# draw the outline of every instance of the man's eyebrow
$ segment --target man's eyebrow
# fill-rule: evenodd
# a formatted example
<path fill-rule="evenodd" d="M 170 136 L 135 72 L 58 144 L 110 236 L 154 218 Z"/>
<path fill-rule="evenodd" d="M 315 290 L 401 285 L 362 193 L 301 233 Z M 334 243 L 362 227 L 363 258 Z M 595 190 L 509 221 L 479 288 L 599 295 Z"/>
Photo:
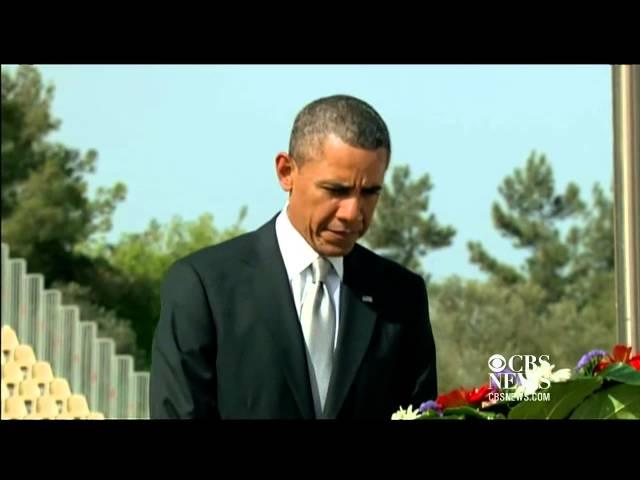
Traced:
<path fill-rule="evenodd" d="M 321 180 L 316 182 L 316 186 L 321 187 L 334 189 L 345 190 L 351 190 L 355 187 L 349 184 L 336 181 L 325 180 Z M 363 191 L 368 192 L 377 192 L 382 189 L 382 185 L 374 185 L 368 186 L 362 188 Z"/>
<path fill-rule="evenodd" d="M 336 188 L 343 189 L 349 189 L 353 188 L 351 184 L 344 183 L 337 181 L 325 180 L 321 180 L 316 182 L 316 185 L 322 187 Z"/>

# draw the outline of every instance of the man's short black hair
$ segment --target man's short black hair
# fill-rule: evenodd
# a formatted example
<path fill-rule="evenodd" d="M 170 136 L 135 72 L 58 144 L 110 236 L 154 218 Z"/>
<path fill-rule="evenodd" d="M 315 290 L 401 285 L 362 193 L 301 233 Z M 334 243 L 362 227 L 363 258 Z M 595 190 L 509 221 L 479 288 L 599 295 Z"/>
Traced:
<path fill-rule="evenodd" d="M 305 106 L 296 116 L 290 138 L 289 153 L 299 164 L 303 163 L 322 147 L 322 143 L 329 134 L 333 134 L 352 147 L 373 150 L 384 147 L 387 151 L 387 166 L 391 155 L 391 147 L 388 129 L 383 119 L 371 105 L 357 98 L 346 95 L 335 95 L 318 99 Z"/>

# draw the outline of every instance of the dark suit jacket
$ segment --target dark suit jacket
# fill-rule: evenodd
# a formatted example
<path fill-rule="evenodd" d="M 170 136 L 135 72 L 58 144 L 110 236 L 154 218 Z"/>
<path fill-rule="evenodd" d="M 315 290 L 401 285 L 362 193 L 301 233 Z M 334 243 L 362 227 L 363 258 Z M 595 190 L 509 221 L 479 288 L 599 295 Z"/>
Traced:
<path fill-rule="evenodd" d="M 151 418 L 294 419 L 311 419 L 315 417 L 305 351 L 305 343 L 284 264 L 277 243 L 274 218 L 256 231 L 199 251 L 175 263 L 170 269 L 162 286 L 161 312 L 153 343 L 150 394 Z M 422 278 L 393 262 L 379 256 L 357 244 L 345 258 L 340 307 L 340 324 L 333 375 L 330 383 L 325 414 L 327 418 L 348 419 L 388 419 L 399 407 L 416 406 L 437 396 L 435 349 L 428 313 L 426 289 Z"/>

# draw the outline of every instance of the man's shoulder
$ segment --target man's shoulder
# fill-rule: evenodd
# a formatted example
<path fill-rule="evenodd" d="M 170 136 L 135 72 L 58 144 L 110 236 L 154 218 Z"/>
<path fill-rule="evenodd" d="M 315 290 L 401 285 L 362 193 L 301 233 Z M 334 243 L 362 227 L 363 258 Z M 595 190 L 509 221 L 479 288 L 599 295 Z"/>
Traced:
<path fill-rule="evenodd" d="M 202 248 L 178 259 L 172 263 L 165 274 L 165 281 L 174 282 L 180 282 L 193 275 L 202 279 L 207 278 L 211 280 L 228 278 L 241 270 L 242 264 L 250 263 L 250 259 L 255 255 L 255 232 L 249 232 L 213 245 Z"/>
<path fill-rule="evenodd" d="M 222 242 L 199 249 L 179 259 L 178 262 L 188 263 L 194 266 L 215 262 L 219 263 L 224 261 L 225 264 L 228 260 L 240 258 L 250 255 L 255 248 L 255 232 L 248 232 Z"/>
<path fill-rule="evenodd" d="M 352 252 L 352 260 L 356 268 L 363 274 L 371 275 L 372 278 L 385 278 L 389 280 L 404 282 L 415 282 L 423 279 L 419 275 L 393 260 L 379 254 L 360 244 L 356 244 Z"/>
<path fill-rule="evenodd" d="M 180 278 L 186 270 L 197 273 L 201 277 L 211 278 L 215 277 L 224 278 L 243 270 L 242 266 L 255 264 L 257 258 L 264 257 L 265 251 L 269 251 L 271 237 L 275 238 L 275 216 L 272 219 L 256 230 L 238 236 L 213 245 L 202 248 L 183 257 L 174 262 L 169 269 L 166 275 L 171 276 L 173 271 Z"/>

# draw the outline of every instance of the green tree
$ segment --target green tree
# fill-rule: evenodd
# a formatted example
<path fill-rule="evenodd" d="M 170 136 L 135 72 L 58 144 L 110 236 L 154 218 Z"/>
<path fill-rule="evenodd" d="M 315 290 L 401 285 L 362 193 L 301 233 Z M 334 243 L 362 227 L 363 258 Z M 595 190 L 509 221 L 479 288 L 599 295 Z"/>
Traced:
<path fill-rule="evenodd" d="M 10 215 L 15 207 L 20 183 L 28 178 L 31 172 L 38 169 L 44 162 L 45 157 L 42 147 L 48 134 L 58 128 L 60 122 L 51 118 L 50 109 L 53 93 L 53 86 L 44 87 L 38 70 L 30 66 L 21 66 L 13 74 L 3 67 L 1 74 L 2 79 L 1 94 L 1 117 L 2 121 L 1 140 L 2 172 L 1 216 L 5 218 Z"/>
<path fill-rule="evenodd" d="M 2 69 L 2 240 L 8 243 L 14 256 L 26 258 L 30 271 L 43 274 L 47 287 L 55 286 L 89 310 L 82 313 L 83 319 L 100 309 L 100 299 L 108 295 L 116 298 L 129 287 L 116 270 L 102 260 L 93 258 L 76 250 L 78 246 L 96 235 L 111 230 L 111 217 L 117 205 L 127 195 L 125 186 L 119 183 L 110 188 L 99 188 L 94 198 L 88 198 L 86 176 L 95 172 L 97 153 L 92 150 L 85 154 L 61 144 L 49 141 L 47 136 L 59 127 L 60 121 L 53 118 L 50 110 L 54 92 L 54 86 L 44 86 L 38 69 L 30 66 L 20 66 L 16 70 Z M 102 331 L 114 333 L 118 353 L 134 352 L 131 342 L 135 342 L 135 334 L 125 320 L 114 316 L 105 310 L 96 317 Z"/>
<path fill-rule="evenodd" d="M 194 221 L 186 221 L 177 215 L 168 224 L 163 225 L 154 219 L 143 233 L 125 234 L 115 245 L 109 245 L 104 240 L 99 242 L 89 242 L 82 247 L 81 251 L 92 257 L 102 259 L 123 276 L 126 287 L 112 289 L 111 297 L 103 296 L 100 303 L 114 310 L 117 315 L 131 320 L 132 325 L 136 332 L 139 346 L 149 355 L 153 336 L 160 312 L 160 287 L 164 276 L 171 265 L 177 260 L 204 247 L 214 245 L 242 234 L 244 230 L 241 225 L 247 215 L 247 208 L 242 206 L 235 224 L 223 230 L 215 228 L 213 214 L 205 213 Z"/>
<path fill-rule="evenodd" d="M 48 287 L 54 286 L 62 291 L 65 301 L 80 306 L 82 319 L 98 321 L 100 335 L 114 338 L 118 353 L 129 353 L 137 358 L 137 368 L 148 367 L 152 334 L 159 312 L 159 288 L 165 271 L 175 260 L 200 248 L 217 243 L 242 233 L 241 223 L 246 215 L 246 208 L 242 209 L 235 225 L 222 231 L 214 228 L 212 215 L 205 214 L 194 222 L 186 222 L 177 217 L 166 227 L 153 220 L 144 233 L 125 235 L 117 245 L 108 245 L 104 235 L 110 231 L 113 212 L 126 195 L 126 187 L 119 182 L 110 188 L 99 188 L 93 198 L 89 198 L 86 177 L 96 170 L 97 153 L 91 150 L 83 154 L 62 144 L 49 141 L 47 136 L 59 127 L 60 122 L 53 118 L 50 110 L 54 92 L 53 86 L 44 86 L 37 68 L 24 66 L 13 71 L 2 69 L 2 239 L 10 244 L 12 253 L 27 260 L 30 271 L 43 273 Z"/>
<path fill-rule="evenodd" d="M 421 259 L 431 251 L 450 245 L 456 232 L 452 226 L 444 226 L 440 224 L 433 213 L 428 214 L 430 203 L 430 193 L 433 187 L 429 175 L 425 174 L 416 180 L 412 180 L 409 166 L 395 166 L 392 172 L 390 186 L 384 185 L 381 193 L 374 220 L 364 240 L 372 248 L 391 259 L 422 275 Z"/>
<path fill-rule="evenodd" d="M 527 281 L 509 285 L 496 279 L 483 282 L 452 277 L 430 286 L 430 311 L 438 355 L 439 390 L 443 392 L 456 388 L 478 386 L 488 381 L 488 360 L 491 355 L 498 353 L 508 357 L 515 354 L 548 355 L 557 368 L 573 367 L 582 355 L 591 349 L 600 348 L 608 351 L 615 340 L 615 319 L 608 313 L 613 306 L 603 301 L 594 302 L 580 309 L 573 301 L 567 300 L 551 303 L 546 302 L 547 293 L 537 284 Z"/>
<path fill-rule="evenodd" d="M 592 206 L 586 210 L 584 217 L 584 225 L 575 230 L 575 238 L 571 239 L 572 254 L 575 259 L 573 280 L 568 290 L 568 294 L 577 304 L 581 308 L 586 305 L 599 301 L 612 305 L 614 301 L 614 270 L 615 266 L 614 257 L 614 236 L 613 199 L 607 195 L 599 184 L 593 186 Z M 610 315 L 615 315 L 612 307 Z"/>
<path fill-rule="evenodd" d="M 134 357 L 136 370 L 143 370 L 148 366 L 147 353 L 138 346 L 135 333 L 129 320 L 118 317 L 113 310 L 109 310 L 92 302 L 92 296 L 90 288 L 73 283 L 63 284 L 54 283 L 53 287 L 61 291 L 63 303 L 67 305 L 74 305 L 78 307 L 82 321 L 95 321 L 98 327 L 97 337 L 114 339 L 117 354 L 128 354 Z"/>
<path fill-rule="evenodd" d="M 502 235 L 512 240 L 513 247 L 526 250 L 530 251 L 522 270 L 501 262 L 487 252 L 480 242 L 469 242 L 470 260 L 493 278 L 510 285 L 528 280 L 543 288 L 549 301 L 557 301 L 564 295 L 566 287 L 575 275 L 572 263 L 572 244 L 578 236 L 576 226 L 571 227 L 566 237 L 562 239 L 560 222 L 570 219 L 575 220 L 584 210 L 584 205 L 580 197 L 579 188 L 573 183 L 569 183 L 562 194 L 556 193 L 552 168 L 544 155 L 537 155 L 534 151 L 528 159 L 524 170 L 517 168 L 513 175 L 505 178 L 499 190 L 506 207 L 495 201 L 492 208 L 492 217 L 494 225 Z"/>
<path fill-rule="evenodd" d="M 539 336 L 542 318 L 537 310 L 544 296 L 544 291 L 535 285 L 528 283 L 509 285 L 493 280 L 483 282 L 451 277 L 441 282 L 432 283 L 430 287 L 430 311 L 437 348 L 439 388 L 442 392 L 463 386 L 467 387 L 476 386 L 486 383 L 488 378 L 487 361 L 492 354 L 499 353 L 505 355 L 528 353 L 538 355 L 544 353 Z"/>
<path fill-rule="evenodd" d="M 8 218 L 2 220 L 3 228 L 2 234 L 3 240 L 9 243 L 16 255 L 26 258 L 31 268 L 43 274 L 48 281 L 56 280 L 66 282 L 76 281 L 82 283 L 93 275 L 95 270 L 92 260 L 76 251 L 75 247 L 95 234 L 108 231 L 111 227 L 111 216 L 117 203 L 124 199 L 126 189 L 121 183 L 110 189 L 101 189 L 94 200 L 88 199 L 86 193 L 87 185 L 81 174 L 92 171 L 95 163 L 95 152 L 90 152 L 82 157 L 77 152 L 58 146 L 49 148 L 48 157 L 40 169 L 33 171 L 27 179 L 21 183 L 18 196 L 19 201 Z"/>
<path fill-rule="evenodd" d="M 99 188 L 94 199 L 88 198 L 86 176 L 95 171 L 97 153 L 92 150 L 83 155 L 78 151 L 59 144 L 47 141 L 46 136 L 59 126 L 59 122 L 52 119 L 49 110 L 53 94 L 53 86 L 44 88 L 38 71 L 32 67 L 19 67 L 14 76 L 3 70 L 2 105 L 2 239 L 8 243 L 15 254 L 26 259 L 33 270 L 43 274 L 48 282 L 55 281 L 83 283 L 84 278 L 91 278 L 94 272 L 91 259 L 76 252 L 75 247 L 95 235 L 109 231 L 111 227 L 111 217 L 118 203 L 125 199 L 126 187 L 120 182 L 110 188 Z"/>
<path fill-rule="evenodd" d="M 480 243 L 470 243 L 471 260 L 489 274 L 488 281 L 482 282 L 451 278 L 430 286 L 431 314 L 438 347 L 439 368 L 442 389 L 478 385 L 488 380 L 487 361 L 490 355 L 498 353 L 508 356 L 515 354 L 549 355 L 552 363 L 559 367 L 572 367 L 582 354 L 594 348 L 609 350 L 615 339 L 613 220 L 612 202 L 599 185 L 594 186 L 592 205 L 587 209 L 580 199 L 577 187 L 570 183 L 562 194 L 555 194 L 551 167 L 543 156 L 531 155 L 524 171 L 517 169 L 513 175 L 505 179 L 500 189 L 507 208 L 495 203 L 492 210 L 494 223 L 501 233 L 511 239 L 515 247 L 527 249 L 530 255 L 521 269 L 504 263 L 488 254 Z M 571 219 L 569 228 L 560 222 Z M 567 232 L 563 239 L 560 233 L 563 227 Z"/>

